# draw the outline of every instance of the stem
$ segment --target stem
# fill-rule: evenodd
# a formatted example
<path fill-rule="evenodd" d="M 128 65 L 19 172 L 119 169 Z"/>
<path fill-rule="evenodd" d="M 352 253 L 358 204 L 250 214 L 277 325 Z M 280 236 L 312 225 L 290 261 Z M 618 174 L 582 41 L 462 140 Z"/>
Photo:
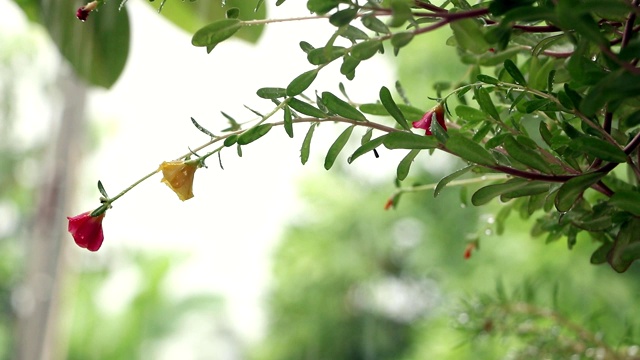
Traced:
<path fill-rule="evenodd" d="M 469 185 L 489 181 L 509 179 L 509 175 L 500 174 L 498 175 L 485 175 L 478 177 L 468 179 L 456 180 L 449 182 L 446 187 L 454 186 L 458 186 Z M 400 193 L 415 192 L 431 190 L 435 189 L 439 183 L 430 183 L 432 184 L 419 185 L 407 188 L 401 188 L 396 191 L 396 194 Z"/>
<path fill-rule="evenodd" d="M 274 23 L 278 23 L 296 21 L 312 20 L 319 19 L 325 19 L 329 17 L 328 15 L 314 15 L 316 16 L 299 17 L 289 18 L 273 19 L 251 20 L 242 21 L 242 25 L 252 26 L 255 25 L 262 25 Z"/>
<path fill-rule="evenodd" d="M 115 201 L 134 188 L 141 183 L 146 180 L 160 171 L 160 167 L 141 178 L 115 196 L 108 199 L 106 203 L 110 204 L 114 202 Z"/>

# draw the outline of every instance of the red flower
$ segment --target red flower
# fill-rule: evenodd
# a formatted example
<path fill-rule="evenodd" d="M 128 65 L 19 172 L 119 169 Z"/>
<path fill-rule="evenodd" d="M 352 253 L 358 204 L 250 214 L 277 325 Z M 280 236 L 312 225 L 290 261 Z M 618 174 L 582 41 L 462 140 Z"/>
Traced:
<path fill-rule="evenodd" d="M 444 114 L 444 109 L 442 105 L 438 104 L 430 110 L 423 116 L 421 120 L 412 123 L 413 128 L 418 128 L 426 130 L 425 135 L 433 135 L 430 129 L 432 122 L 434 113 L 439 126 L 440 125 L 446 132 L 447 128 L 445 123 Z"/>
<path fill-rule="evenodd" d="M 102 221 L 105 215 L 103 214 L 94 217 L 90 216 L 90 212 L 86 212 L 73 217 L 66 217 L 69 221 L 68 230 L 72 235 L 77 245 L 83 248 L 85 248 L 91 251 L 97 251 L 102 245 L 104 238 L 102 225 Z"/>
<path fill-rule="evenodd" d="M 79 8 L 78 9 L 76 13 L 76 17 L 80 20 L 84 22 L 88 17 L 91 11 L 95 10 L 98 6 L 98 2 L 97 1 L 93 1 L 91 2 L 86 4 L 86 5 Z"/>

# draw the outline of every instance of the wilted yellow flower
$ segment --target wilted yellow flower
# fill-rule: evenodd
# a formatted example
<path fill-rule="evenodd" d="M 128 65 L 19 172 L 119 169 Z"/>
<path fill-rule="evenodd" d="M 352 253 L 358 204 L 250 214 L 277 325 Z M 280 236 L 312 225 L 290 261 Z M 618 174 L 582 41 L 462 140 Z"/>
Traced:
<path fill-rule="evenodd" d="M 192 190 L 195 172 L 198 167 L 196 163 L 181 161 L 171 161 L 169 162 L 163 162 L 159 168 L 163 174 L 162 182 L 166 184 L 175 192 L 182 201 L 188 200 L 194 196 Z"/>

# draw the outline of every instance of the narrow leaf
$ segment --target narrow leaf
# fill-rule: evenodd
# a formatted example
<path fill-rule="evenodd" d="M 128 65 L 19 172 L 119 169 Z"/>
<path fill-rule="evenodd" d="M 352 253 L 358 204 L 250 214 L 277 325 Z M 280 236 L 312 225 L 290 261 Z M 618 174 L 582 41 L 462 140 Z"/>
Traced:
<path fill-rule="evenodd" d="M 574 177 L 563 184 L 558 191 L 555 200 L 555 206 L 558 211 L 563 212 L 569 211 L 584 191 L 597 182 L 604 176 L 604 173 L 590 173 L 585 175 Z"/>
<path fill-rule="evenodd" d="M 367 121 L 366 117 L 363 114 L 350 104 L 344 101 L 333 94 L 329 92 L 322 92 L 322 101 L 327 108 L 336 114 L 343 117 L 359 121 Z"/>
<path fill-rule="evenodd" d="M 381 41 L 376 39 L 371 40 L 363 41 L 354 46 L 351 51 L 351 55 L 355 58 L 359 60 L 366 60 L 372 57 L 377 53 L 381 46 Z"/>
<path fill-rule="evenodd" d="M 599 138 L 588 136 L 584 136 L 572 140 L 569 145 L 572 149 L 609 162 L 620 163 L 626 162 L 627 156 L 625 152 L 617 146 Z"/>
<path fill-rule="evenodd" d="M 329 149 L 327 154 L 325 158 L 324 166 L 326 170 L 329 170 L 334 164 L 337 157 L 344 147 L 348 141 L 354 129 L 355 125 L 350 126 L 341 133 Z"/>
<path fill-rule="evenodd" d="M 476 100 L 480 106 L 482 110 L 489 114 L 493 118 L 498 121 L 501 120 L 498 112 L 495 106 L 492 101 L 490 96 L 486 89 L 481 87 L 477 91 L 476 96 L 477 96 Z"/>
<path fill-rule="evenodd" d="M 265 123 L 267 124 L 262 124 L 255 127 L 249 129 L 243 133 L 238 137 L 237 142 L 240 145 L 245 145 L 250 143 L 260 138 L 268 133 L 271 129 L 273 125 L 270 123 Z"/>
<path fill-rule="evenodd" d="M 435 138 L 423 136 L 408 132 L 399 131 L 388 134 L 383 141 L 384 146 L 389 149 L 435 149 L 439 144 Z"/>
<path fill-rule="evenodd" d="M 352 163 L 356 159 L 366 153 L 373 150 L 379 146 L 383 144 L 384 139 L 389 135 L 385 134 L 361 145 L 348 159 L 348 163 Z"/>
<path fill-rule="evenodd" d="M 192 45 L 200 47 L 209 46 L 213 46 L 213 47 L 234 35 L 239 30 L 242 28 L 242 21 L 238 19 L 222 19 L 224 20 L 219 20 L 207 25 L 195 32 L 192 38 Z"/>
<path fill-rule="evenodd" d="M 527 85 L 526 81 L 523 75 L 515 64 L 511 59 L 508 59 L 504 61 L 504 68 L 515 81 L 517 83 L 523 86 Z"/>
<path fill-rule="evenodd" d="M 302 74 L 298 76 L 287 86 L 286 90 L 287 96 L 295 96 L 300 94 L 308 88 L 315 79 L 318 73 L 318 69 L 313 69 Z"/>
<path fill-rule="evenodd" d="M 264 99 L 274 99 L 279 98 L 286 97 L 287 93 L 286 94 L 286 89 L 282 88 L 270 87 L 266 88 L 262 88 L 257 90 L 256 95 Z"/>
<path fill-rule="evenodd" d="M 309 158 L 311 141 L 313 136 L 314 130 L 317 125 L 317 123 L 312 123 L 303 141 L 303 143 L 301 149 L 301 162 L 303 165 L 307 162 Z"/>
<path fill-rule="evenodd" d="M 507 181 L 503 183 L 490 185 L 484 187 L 475 192 L 472 196 L 471 200 L 473 205 L 478 206 L 483 205 L 487 203 L 494 198 L 504 193 L 513 191 L 517 189 L 526 185 L 528 181 L 521 179 L 513 179 Z"/>
<path fill-rule="evenodd" d="M 284 128 L 287 134 L 290 138 L 294 138 L 293 127 L 293 123 L 291 110 L 289 106 L 285 106 L 284 111 L 284 118 L 283 120 L 284 124 Z"/>
<path fill-rule="evenodd" d="M 291 108 L 301 113 L 312 117 L 319 118 L 326 118 L 328 114 L 326 114 L 319 109 L 308 103 L 302 101 L 295 98 L 289 98 L 288 104 Z"/>
<path fill-rule="evenodd" d="M 482 146 L 463 136 L 458 134 L 452 134 L 446 142 L 446 148 L 463 159 L 480 165 L 491 166 L 495 165 L 496 161 L 490 153 L 485 150 Z"/>
<path fill-rule="evenodd" d="M 615 193 L 611 198 L 609 202 L 610 205 L 618 207 L 625 211 L 629 212 L 636 216 L 640 216 L 640 193 L 637 191 L 632 191 L 620 190 Z"/>
<path fill-rule="evenodd" d="M 551 173 L 548 163 L 544 158 L 531 148 L 525 146 L 519 142 L 512 136 L 508 136 L 504 139 L 503 146 L 509 155 L 519 162 L 533 169 L 546 173 Z"/>
<path fill-rule="evenodd" d="M 469 165 L 450 174 L 442 178 L 437 184 L 434 190 L 434 198 L 437 197 L 447 184 L 466 173 L 474 167 L 474 165 Z"/>
<path fill-rule="evenodd" d="M 397 168 L 397 179 L 400 181 L 404 180 L 407 177 L 412 163 L 421 150 L 417 149 L 412 150 L 402 159 Z"/>
<path fill-rule="evenodd" d="M 388 88 L 383 86 L 379 92 L 380 99 L 383 105 L 386 110 L 398 123 L 403 129 L 410 130 L 411 128 L 407 122 L 403 114 L 396 104 Z"/>

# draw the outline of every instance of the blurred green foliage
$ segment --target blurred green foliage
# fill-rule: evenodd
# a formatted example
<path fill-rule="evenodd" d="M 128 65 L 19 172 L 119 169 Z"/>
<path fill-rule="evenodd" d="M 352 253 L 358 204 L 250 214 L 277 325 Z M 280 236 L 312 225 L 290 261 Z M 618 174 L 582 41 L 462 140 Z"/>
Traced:
<path fill-rule="evenodd" d="M 270 321 L 266 338 L 253 354 L 253 359 L 536 359 L 567 359 L 574 354 L 581 359 L 604 348 L 610 359 L 634 358 L 623 356 L 633 351 L 639 313 L 636 300 L 640 294 L 636 267 L 624 274 L 617 274 L 604 267 L 594 267 L 584 260 L 595 245 L 585 237 L 568 254 L 561 243 L 546 244 L 541 240 L 532 240 L 527 233 L 529 224 L 515 217 L 504 235 L 496 235 L 492 219 L 503 205 L 492 206 L 487 213 L 480 213 L 478 208 L 461 208 L 458 189 L 445 189 L 440 200 L 434 202 L 431 192 L 405 197 L 395 211 L 383 211 L 385 194 L 393 191 L 391 186 L 347 177 L 315 174 L 303 186 L 304 209 L 287 230 L 274 258 L 274 280 L 268 307 Z M 468 239 L 480 236 L 480 248 L 467 261 L 462 258 Z M 410 181 L 437 181 L 440 175 L 416 172 Z"/>
<path fill-rule="evenodd" d="M 65 291 L 65 302 L 63 316 L 69 341 L 67 359 L 138 359 L 159 357 L 163 341 L 174 341 L 181 330 L 181 321 L 194 314 L 211 328 L 223 325 L 223 302 L 221 298 L 210 294 L 193 294 L 178 299 L 168 286 L 167 280 L 172 270 L 182 261 L 174 254 L 146 253 L 133 252 L 118 255 L 116 263 L 95 264 L 80 269 L 71 273 Z M 114 279 L 118 279 L 116 286 L 108 286 L 113 284 Z M 108 290 L 115 290 L 120 293 L 114 294 Z"/>

